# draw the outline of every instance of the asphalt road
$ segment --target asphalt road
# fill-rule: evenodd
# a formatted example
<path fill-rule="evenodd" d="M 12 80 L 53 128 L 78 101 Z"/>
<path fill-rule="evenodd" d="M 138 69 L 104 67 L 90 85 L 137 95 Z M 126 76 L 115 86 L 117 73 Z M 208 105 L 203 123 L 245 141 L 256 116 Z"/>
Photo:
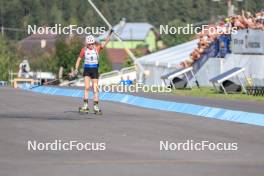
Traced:
<path fill-rule="evenodd" d="M 97 175 L 102 176 L 150 175 L 155 176 L 194 176 L 264 176 L 264 127 L 209 119 L 182 114 L 140 108 L 123 104 L 108 102 L 101 102 L 104 113 L 101 117 L 92 114 L 84 115 L 79 115 L 77 110 L 81 103 L 80 99 L 67 97 L 51 96 L 7 88 L 0 88 L 0 176 L 51 176 L 55 175 L 72 176 L 82 175 L 91 176 Z M 57 139 L 64 141 L 77 140 L 81 142 L 104 142 L 106 146 L 106 151 L 27 151 L 27 140 L 42 142 L 52 142 Z M 159 151 L 161 139 L 171 142 L 185 142 L 190 139 L 198 142 L 204 140 L 214 142 L 237 143 L 238 151 Z"/>

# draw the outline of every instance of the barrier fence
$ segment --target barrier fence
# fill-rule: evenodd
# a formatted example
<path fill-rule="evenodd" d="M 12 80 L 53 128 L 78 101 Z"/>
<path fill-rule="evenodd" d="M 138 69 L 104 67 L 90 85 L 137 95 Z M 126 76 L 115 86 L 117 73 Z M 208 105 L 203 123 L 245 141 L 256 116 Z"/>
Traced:
<path fill-rule="evenodd" d="M 258 96 L 264 96 L 264 87 L 260 87 L 256 86 L 257 87 L 249 87 L 248 86 L 247 91 L 249 95 Z"/>

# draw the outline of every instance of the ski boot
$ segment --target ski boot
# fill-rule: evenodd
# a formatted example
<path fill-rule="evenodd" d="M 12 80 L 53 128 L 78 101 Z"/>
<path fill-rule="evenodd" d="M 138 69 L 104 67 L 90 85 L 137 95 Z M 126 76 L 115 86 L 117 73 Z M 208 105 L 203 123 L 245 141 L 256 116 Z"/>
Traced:
<path fill-rule="evenodd" d="M 88 102 L 88 100 L 84 100 L 83 106 L 81 107 L 79 107 L 79 112 L 82 113 L 89 113 Z"/>
<path fill-rule="evenodd" d="M 102 115 L 102 112 L 99 106 L 97 101 L 94 102 L 94 107 L 93 108 L 94 114 L 101 115 Z"/>

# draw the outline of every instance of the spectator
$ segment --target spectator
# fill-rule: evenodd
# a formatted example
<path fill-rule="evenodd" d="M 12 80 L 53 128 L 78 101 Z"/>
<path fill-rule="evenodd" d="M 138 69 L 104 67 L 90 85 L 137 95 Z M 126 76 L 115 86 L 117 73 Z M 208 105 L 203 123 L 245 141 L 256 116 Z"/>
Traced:
<path fill-rule="evenodd" d="M 29 78 L 30 77 L 29 72 L 30 72 L 30 68 L 28 60 L 25 59 L 20 63 L 19 68 L 18 77 L 23 78 Z"/>
<path fill-rule="evenodd" d="M 126 84 L 127 85 L 132 85 L 133 83 L 134 82 L 130 79 L 129 75 L 127 75 Z"/>
<path fill-rule="evenodd" d="M 122 79 L 124 78 L 122 76 L 121 79 L 120 83 L 121 85 L 125 85 L 128 86 L 133 84 L 133 81 L 131 80 L 130 79 L 129 75 L 128 75 L 126 80 Z"/>
<path fill-rule="evenodd" d="M 214 51 L 212 55 L 214 56 L 225 57 L 226 53 L 231 53 L 230 49 L 231 33 L 231 29 L 235 27 L 237 30 L 244 29 L 257 29 L 264 30 L 264 8 L 262 11 L 257 13 L 253 15 L 249 12 L 242 11 L 242 15 L 239 15 L 226 18 L 218 24 L 215 28 L 218 29 L 218 33 L 213 33 L 205 34 L 205 30 L 201 32 L 199 38 L 198 47 L 194 49 L 194 51 L 190 54 L 189 58 L 184 61 L 180 62 L 180 66 L 184 68 L 191 66 L 193 63 L 201 58 L 203 54 L 207 53 L 207 52 L 209 48 L 213 43 L 214 46 L 210 48 L 214 50 Z"/>

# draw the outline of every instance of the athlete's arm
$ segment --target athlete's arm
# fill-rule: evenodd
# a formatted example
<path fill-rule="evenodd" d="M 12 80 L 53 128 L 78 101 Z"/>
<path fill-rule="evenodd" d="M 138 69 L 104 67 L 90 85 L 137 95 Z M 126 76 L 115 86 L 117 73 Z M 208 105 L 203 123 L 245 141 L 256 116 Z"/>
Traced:
<path fill-rule="evenodd" d="M 113 32 L 113 30 L 111 29 L 108 35 L 105 40 L 105 42 L 100 46 L 103 48 L 107 45 L 110 40 L 111 35 Z"/>
<path fill-rule="evenodd" d="M 78 57 L 75 65 L 75 70 L 78 70 L 80 63 L 82 58 L 80 57 Z"/>
<path fill-rule="evenodd" d="M 84 56 L 84 48 L 83 48 L 80 53 L 78 58 L 77 59 L 75 66 L 75 70 L 78 70 L 79 66 L 81 61 Z"/>

